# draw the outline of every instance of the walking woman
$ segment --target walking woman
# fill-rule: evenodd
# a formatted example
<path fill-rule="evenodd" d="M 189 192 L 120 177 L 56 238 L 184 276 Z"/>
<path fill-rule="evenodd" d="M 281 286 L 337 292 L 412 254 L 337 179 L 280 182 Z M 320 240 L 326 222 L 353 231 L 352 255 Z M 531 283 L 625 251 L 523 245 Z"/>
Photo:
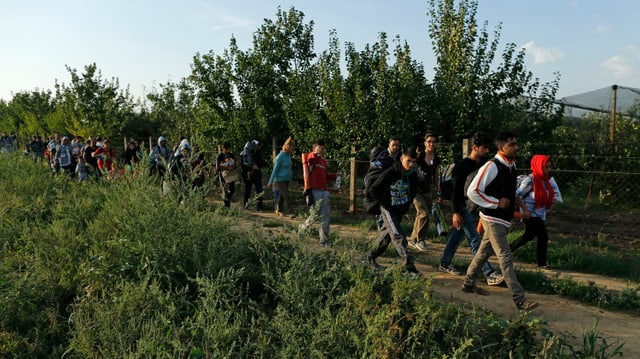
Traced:
<path fill-rule="evenodd" d="M 291 218 L 295 217 L 292 211 L 292 205 L 289 192 L 289 184 L 292 178 L 292 162 L 291 155 L 295 149 L 293 140 L 290 136 L 283 145 L 281 151 L 276 158 L 274 163 L 274 167 L 267 186 L 268 188 L 272 188 L 279 193 L 277 201 L 275 205 L 275 213 L 280 216 L 286 216 L 288 211 Z"/>
<path fill-rule="evenodd" d="M 512 252 L 537 237 L 537 264 L 542 269 L 548 269 L 547 261 L 548 235 L 546 227 L 546 219 L 547 211 L 550 210 L 554 202 L 562 203 L 563 201 L 559 188 L 554 178 L 550 176 L 552 168 L 552 163 L 549 156 L 545 155 L 534 155 L 530 165 L 532 173 L 522 180 L 519 187 L 516 190 L 516 196 L 522 197 L 524 203 L 531 214 L 530 218 L 525 218 L 524 221 L 526 226 L 524 234 L 509 245 Z"/>

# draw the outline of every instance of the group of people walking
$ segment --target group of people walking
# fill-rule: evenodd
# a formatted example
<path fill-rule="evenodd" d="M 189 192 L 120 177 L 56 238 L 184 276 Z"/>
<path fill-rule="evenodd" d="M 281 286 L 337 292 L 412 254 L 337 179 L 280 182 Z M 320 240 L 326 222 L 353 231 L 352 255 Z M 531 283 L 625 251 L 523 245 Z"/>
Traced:
<path fill-rule="evenodd" d="M 548 236 L 545 225 L 546 213 L 555 202 L 563 202 L 556 182 L 551 176 L 552 163 L 550 157 L 545 155 L 535 155 L 531 160 L 531 173 L 519 182 L 516 170 L 516 159 L 519 148 L 516 133 L 501 130 L 494 139 L 497 150 L 495 157 L 487 160 L 492 138 L 479 132 L 473 135 L 470 155 L 456 163 L 453 172 L 452 213 L 451 230 L 440 261 L 439 271 L 455 275 L 463 275 L 452 265 L 452 260 L 462 239 L 466 237 L 469 242 L 473 258 L 465 274 L 461 288 L 463 292 L 488 295 L 488 291 L 475 284 L 482 272 L 488 285 L 507 284 L 517 309 L 528 310 L 535 308 L 539 303 L 526 299 L 524 290 L 516 277 L 512 252 L 537 237 L 537 260 L 540 268 L 547 269 L 547 250 Z M 390 138 L 388 149 L 380 152 L 372 160 L 378 167 L 382 158 L 393 158 L 393 164 L 378 176 L 365 190 L 379 205 L 378 227 L 379 231 L 374 247 L 368 254 L 366 260 L 375 270 L 385 268 L 376 261 L 392 242 L 398 254 L 403 260 L 406 272 L 413 275 L 421 275 L 415 266 L 409 247 L 422 251 L 427 251 L 426 239 L 429 217 L 441 162 L 435 152 L 438 136 L 429 132 L 425 137 L 424 152 L 412 147 L 401 151 L 399 140 L 394 137 Z M 507 233 L 516 211 L 520 212 L 526 227 L 524 234 L 510 245 L 507 239 Z M 412 202 L 417 211 L 411 235 L 407 238 L 400 223 Z M 495 253 L 502 275 L 495 269 L 487 259 Z M 484 231 L 482 238 L 477 230 L 478 218 Z"/>
<path fill-rule="evenodd" d="M 547 211 L 562 198 L 556 181 L 551 177 L 552 161 L 548 155 L 534 155 L 530 161 L 531 173 L 518 181 L 516 170 L 516 159 L 519 149 L 516 133 L 501 130 L 495 138 L 496 156 L 487 160 L 492 141 L 488 135 L 478 132 L 472 137 L 470 154 L 455 164 L 452 175 L 451 209 L 452 215 L 449 236 L 440 260 L 439 271 L 455 275 L 463 275 L 451 262 L 463 238 L 467 237 L 473 258 L 464 275 L 461 291 L 485 295 L 489 292 L 476 284 L 482 273 L 488 285 L 507 284 L 517 308 L 527 310 L 535 308 L 539 303 L 526 299 L 524 291 L 515 274 L 513 252 L 537 237 L 537 265 L 543 269 L 548 268 L 547 258 L 548 236 L 545 224 Z M 390 137 L 387 149 L 372 151 L 371 162 L 379 171 L 366 180 L 366 197 L 374 206 L 368 210 L 375 214 L 379 234 L 365 260 L 377 270 L 385 268 L 376 261 L 392 243 L 401 259 L 406 273 L 418 276 L 422 274 L 416 267 L 409 248 L 426 253 L 430 215 L 434 201 L 442 161 L 436 152 L 438 137 L 432 132 L 424 136 L 424 150 L 414 147 L 402 149 L 399 138 Z M 114 171 L 115 153 L 108 139 L 89 138 L 85 145 L 80 137 L 71 141 L 69 137 L 56 134 L 46 145 L 36 135 L 27 147 L 35 162 L 47 158 L 52 170 L 70 174 L 77 173 L 79 181 L 87 181 L 90 173 L 109 176 Z M 224 207 L 230 207 L 237 181 L 244 183 L 243 207 L 256 206 L 257 211 L 263 211 L 263 162 L 258 140 L 247 141 L 237 160 L 228 142 L 223 142 L 215 161 L 215 171 L 222 187 Z M 338 179 L 339 173 L 330 172 L 325 157 L 325 143 L 319 140 L 314 142 L 312 152 L 303 155 L 305 191 L 314 204 L 309 215 L 299 226 L 300 233 L 306 231 L 319 219 L 319 245 L 332 247 L 330 235 L 330 200 L 328 182 Z M 190 184 L 194 188 L 203 186 L 205 171 L 196 172 L 197 168 L 204 168 L 204 155 L 184 137 L 172 148 L 168 147 L 166 138 L 161 136 L 149 154 L 150 174 L 163 178 L 167 173 Z M 292 155 L 297 147 L 290 136 L 275 159 L 266 187 L 273 191 L 275 215 L 295 218 L 289 189 L 293 174 Z M 137 172 L 144 154 L 136 141 L 130 141 L 122 157 L 122 163 L 129 172 Z M 507 236 L 515 212 L 519 212 L 525 223 L 525 233 L 512 243 L 508 243 Z M 400 223 L 412 204 L 416 213 L 412 231 L 407 238 Z M 3 133 L 2 140 L 3 149 L 9 150 L 13 140 Z M 488 260 L 495 253 L 501 274 Z M 478 220 L 484 233 L 478 232 Z"/>
<path fill-rule="evenodd" d="M 81 136 L 71 137 L 57 133 L 48 138 L 46 142 L 42 141 L 42 136 L 34 135 L 30 142 L 25 146 L 25 154 L 31 155 L 35 163 L 46 163 L 52 172 L 65 174 L 81 182 L 88 181 L 90 175 L 109 178 L 117 175 L 116 170 L 117 157 L 110 140 L 92 136 L 84 140 Z M 138 144 L 132 141 L 122 160 L 124 167 L 132 169 L 133 163 L 138 163 L 142 155 Z M 133 150 L 133 156 L 128 152 Z"/>

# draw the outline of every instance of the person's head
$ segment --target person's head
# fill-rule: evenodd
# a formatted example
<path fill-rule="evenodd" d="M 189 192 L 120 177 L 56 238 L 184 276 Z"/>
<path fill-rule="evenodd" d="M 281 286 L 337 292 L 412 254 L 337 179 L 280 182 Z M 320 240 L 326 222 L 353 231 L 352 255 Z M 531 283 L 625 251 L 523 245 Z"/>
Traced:
<path fill-rule="evenodd" d="M 65 136 L 63 137 L 62 138 L 62 144 L 66 145 L 70 144 L 70 140 L 69 137 Z"/>
<path fill-rule="evenodd" d="M 227 153 L 231 152 L 231 147 L 230 143 L 225 141 L 226 142 L 222 142 L 221 148 L 223 153 Z"/>
<path fill-rule="evenodd" d="M 104 140 L 103 141 L 102 146 L 103 148 L 108 150 L 109 148 L 110 150 L 110 144 L 111 144 L 110 140 L 106 139 Z"/>
<path fill-rule="evenodd" d="M 182 147 L 181 152 L 184 157 L 189 157 L 191 153 L 191 148 L 187 145 L 186 145 Z"/>
<path fill-rule="evenodd" d="M 283 145 L 282 150 L 283 151 L 290 154 L 294 152 L 295 148 L 295 145 L 293 139 L 290 137 L 288 137 L 286 141 L 285 141 Z"/>
<path fill-rule="evenodd" d="M 436 149 L 438 140 L 437 135 L 434 133 L 430 132 L 425 135 L 424 140 L 425 152 L 428 153 L 434 153 Z"/>
<path fill-rule="evenodd" d="M 403 151 L 401 157 L 400 156 L 400 161 L 402 165 L 402 169 L 406 172 L 411 170 L 411 169 L 415 167 L 416 163 L 417 156 L 417 152 L 415 147 L 409 147 L 409 148 Z"/>
<path fill-rule="evenodd" d="M 375 161 L 383 150 L 384 149 L 379 146 L 376 146 L 372 148 L 370 152 L 370 158 L 369 156 L 370 161 Z"/>
<path fill-rule="evenodd" d="M 395 136 L 391 136 L 389 139 L 388 149 L 389 153 L 393 155 L 399 151 L 400 151 L 400 140 Z"/>
<path fill-rule="evenodd" d="M 259 150 L 260 146 L 260 142 L 257 140 L 253 140 L 252 142 L 254 151 L 255 151 Z"/>
<path fill-rule="evenodd" d="M 534 155 L 531 160 L 530 167 L 534 176 L 547 178 L 548 179 L 553 168 L 552 162 L 550 156 L 546 155 Z"/>
<path fill-rule="evenodd" d="M 313 151 L 316 156 L 324 157 L 325 148 L 325 144 L 323 140 L 319 139 L 313 143 Z"/>
<path fill-rule="evenodd" d="M 128 148 L 131 150 L 135 150 L 136 149 L 136 145 L 134 141 L 130 141 L 128 144 Z"/>
<path fill-rule="evenodd" d="M 2 137 L 8 137 L 8 133 L 3 131 L 2 133 Z"/>
<path fill-rule="evenodd" d="M 497 135 L 495 141 L 498 153 L 505 157 L 509 160 L 512 160 L 516 158 L 519 148 L 516 134 L 510 131 L 506 130 L 501 130 Z"/>
<path fill-rule="evenodd" d="M 476 132 L 472 137 L 471 142 L 472 140 L 472 152 L 470 157 L 475 160 L 486 156 L 489 154 L 491 142 L 491 138 L 487 134 L 480 132 Z"/>
<path fill-rule="evenodd" d="M 166 138 L 164 136 L 160 136 L 160 138 L 159 136 L 157 142 L 159 146 L 165 146 L 167 142 L 166 143 Z"/>

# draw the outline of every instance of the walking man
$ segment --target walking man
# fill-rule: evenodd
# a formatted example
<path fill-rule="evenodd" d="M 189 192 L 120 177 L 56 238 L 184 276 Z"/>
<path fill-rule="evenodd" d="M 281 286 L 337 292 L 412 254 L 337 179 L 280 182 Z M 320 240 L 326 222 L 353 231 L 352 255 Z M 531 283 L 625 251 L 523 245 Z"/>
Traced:
<path fill-rule="evenodd" d="M 488 291 L 475 285 L 476 277 L 491 254 L 495 252 L 506 284 L 512 294 L 512 298 L 517 308 L 523 310 L 531 310 L 538 306 L 538 302 L 526 299 L 524 290 L 517 278 L 515 271 L 512 253 L 507 238 L 507 233 L 512 221 L 515 205 L 520 206 L 523 210 L 523 217 L 528 218 L 530 213 L 523 204 L 522 199 L 515 196 L 516 190 L 516 174 L 515 161 L 519 148 L 516 134 L 509 131 L 500 131 L 495 139 L 498 152 L 494 158 L 482 166 L 468 188 L 467 197 L 481 208 L 480 215 L 484 232 L 479 248 L 467 270 L 462 287 L 462 291 L 484 295 L 488 295 Z"/>
<path fill-rule="evenodd" d="M 454 167 L 452 178 L 453 187 L 452 194 L 452 205 L 453 215 L 452 220 L 453 228 L 446 244 L 440 262 L 439 271 L 455 275 L 462 275 L 452 264 L 452 260 L 462 239 L 466 236 L 470 246 L 472 254 L 476 254 L 480 245 L 481 238 L 477 231 L 477 212 L 469 210 L 467 204 L 468 197 L 464 192 L 466 183 L 473 179 L 468 177 L 473 175 L 476 171 L 486 160 L 485 158 L 488 154 L 491 140 L 489 136 L 480 132 L 473 134 L 472 141 L 472 151 L 467 157 L 457 162 Z M 504 280 L 503 276 L 494 270 L 488 261 L 482 266 L 482 271 L 486 277 L 488 285 L 500 285 Z"/>
<path fill-rule="evenodd" d="M 417 177 L 414 167 L 415 167 L 417 154 L 413 147 L 403 152 L 399 162 L 395 162 L 376 179 L 367 190 L 380 204 L 380 217 L 382 221 L 376 241 L 376 248 L 370 252 L 367 259 L 369 264 L 376 269 L 384 268 L 376 262 L 376 258 L 383 254 L 388 246 L 392 242 L 398 254 L 404 261 L 404 268 L 406 272 L 412 275 L 420 276 L 422 273 L 416 269 L 411 255 L 407 248 L 408 244 L 405 234 L 401 226 L 401 220 L 408 210 L 416 193 Z"/>
<path fill-rule="evenodd" d="M 436 156 L 437 136 L 433 133 L 427 133 L 424 139 L 425 151 L 418 154 L 416 170 L 418 177 L 418 182 L 417 193 L 413 202 L 416 212 L 412 233 L 409 239 L 409 244 L 414 248 L 425 253 L 428 249 L 425 240 L 426 241 L 429 224 L 429 214 L 431 210 L 433 202 L 432 195 L 433 186 L 438 176 L 438 169 L 441 162 L 440 158 Z"/>
<path fill-rule="evenodd" d="M 329 237 L 330 231 L 330 207 L 328 187 L 328 181 L 335 181 L 337 177 L 337 173 L 328 173 L 328 165 L 324 157 L 325 149 L 325 144 L 323 140 L 316 140 L 313 145 L 313 153 L 308 154 L 308 160 L 310 171 L 310 182 L 312 194 L 315 203 L 308 218 L 304 222 L 299 225 L 299 233 L 307 231 L 315 221 L 316 217 L 319 216 L 321 227 L 319 233 L 319 244 L 324 247 L 331 247 L 332 243 Z"/>

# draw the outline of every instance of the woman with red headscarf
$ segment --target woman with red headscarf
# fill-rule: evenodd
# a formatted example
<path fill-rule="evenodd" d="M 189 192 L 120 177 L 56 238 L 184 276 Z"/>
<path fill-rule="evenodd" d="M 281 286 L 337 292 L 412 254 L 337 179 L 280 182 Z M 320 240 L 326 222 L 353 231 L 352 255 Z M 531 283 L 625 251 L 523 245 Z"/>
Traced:
<path fill-rule="evenodd" d="M 546 222 L 546 212 L 551 209 L 554 202 L 563 202 L 562 197 L 556 181 L 550 175 L 552 168 L 552 163 L 549 156 L 545 155 L 534 155 L 530 165 L 532 173 L 523 179 L 516 191 L 516 196 L 522 197 L 524 203 L 527 207 L 531 214 L 530 218 L 525 218 L 524 221 L 526 226 L 524 234 L 509 245 L 512 252 L 537 237 L 537 263 L 540 268 L 548 269 L 547 262 L 548 234 L 545 224 Z"/>

